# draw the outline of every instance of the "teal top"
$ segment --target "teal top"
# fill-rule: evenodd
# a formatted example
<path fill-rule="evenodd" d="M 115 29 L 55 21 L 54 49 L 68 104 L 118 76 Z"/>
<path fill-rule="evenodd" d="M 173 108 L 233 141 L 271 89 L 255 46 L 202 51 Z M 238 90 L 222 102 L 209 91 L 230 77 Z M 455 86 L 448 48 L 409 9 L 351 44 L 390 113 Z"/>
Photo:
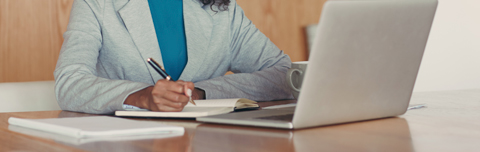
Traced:
<path fill-rule="evenodd" d="M 186 40 L 183 17 L 183 4 L 182 0 L 148 0 L 152 18 L 154 25 L 157 37 L 158 42 L 161 52 L 163 62 L 165 70 L 171 76 L 173 80 L 178 80 L 186 65 L 188 59 L 187 54 Z"/>

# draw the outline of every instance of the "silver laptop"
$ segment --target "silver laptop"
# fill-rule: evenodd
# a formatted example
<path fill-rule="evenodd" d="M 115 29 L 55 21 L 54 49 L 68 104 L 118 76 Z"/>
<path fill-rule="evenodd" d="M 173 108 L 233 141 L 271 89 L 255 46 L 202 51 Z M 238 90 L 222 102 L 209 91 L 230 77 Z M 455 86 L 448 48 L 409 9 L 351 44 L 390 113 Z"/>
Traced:
<path fill-rule="evenodd" d="M 314 42 L 301 90 L 296 107 L 240 112 L 197 118 L 197 121 L 241 125 L 295 129 L 389 117 L 400 115 L 406 112 L 424 51 L 437 6 L 437 0 L 330 0 L 325 3 L 320 21 L 318 25 Z"/>

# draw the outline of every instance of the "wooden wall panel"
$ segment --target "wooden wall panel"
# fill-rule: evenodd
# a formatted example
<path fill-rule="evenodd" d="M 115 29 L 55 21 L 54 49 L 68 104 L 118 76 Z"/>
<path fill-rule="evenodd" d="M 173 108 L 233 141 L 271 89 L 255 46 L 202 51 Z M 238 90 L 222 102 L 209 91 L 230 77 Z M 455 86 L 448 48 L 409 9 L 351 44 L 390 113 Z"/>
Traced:
<path fill-rule="evenodd" d="M 291 57 L 291 61 L 304 61 L 308 59 L 307 43 L 306 39 L 305 28 L 308 25 L 318 23 L 320 17 L 321 9 L 326 0 L 237 0 L 237 2 L 245 12 L 246 15 L 257 27 L 261 31 L 268 37 L 282 50 Z"/>
<path fill-rule="evenodd" d="M 30 81 L 53 80 L 53 73 L 61 46 L 63 39 L 62 35 L 66 30 L 70 11 L 73 0 L 0 0 L 0 82 L 13 82 Z"/>
<path fill-rule="evenodd" d="M 73 0 L 0 0 L 0 82 L 17 82 L 30 81 L 53 80 L 53 73 L 63 40 L 62 34 L 66 31 L 70 11 Z M 308 60 L 307 47 L 304 27 L 310 24 L 317 23 L 320 16 L 321 8 L 323 4 L 326 0 L 237 0 L 237 2 L 244 10 L 246 15 L 257 27 L 261 31 L 268 37 L 281 49 L 291 57 L 292 61 L 299 61 Z"/>

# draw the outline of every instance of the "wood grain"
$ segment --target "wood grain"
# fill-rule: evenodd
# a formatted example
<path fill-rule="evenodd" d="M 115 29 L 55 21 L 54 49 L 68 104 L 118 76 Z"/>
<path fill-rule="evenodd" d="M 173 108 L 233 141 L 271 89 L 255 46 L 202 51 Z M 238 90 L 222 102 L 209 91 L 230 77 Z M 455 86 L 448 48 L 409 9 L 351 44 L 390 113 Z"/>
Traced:
<path fill-rule="evenodd" d="M 0 34 L 1 38 L 0 43 L 0 82 L 15 82 L 30 81 L 53 80 L 53 73 L 61 46 L 63 42 L 62 34 L 66 31 L 70 11 L 73 0 L 44 0 L 40 1 L 30 0 L 0 0 Z"/>
<path fill-rule="evenodd" d="M 250 0 L 238 0 L 237 2 L 242 8 L 247 16 L 256 26 L 264 34 L 271 39 L 271 41 L 287 54 L 288 54 L 293 62 L 298 61 L 304 61 L 308 59 L 306 35 L 305 32 L 305 27 L 309 25 L 318 23 L 323 5 L 326 0 Z"/>

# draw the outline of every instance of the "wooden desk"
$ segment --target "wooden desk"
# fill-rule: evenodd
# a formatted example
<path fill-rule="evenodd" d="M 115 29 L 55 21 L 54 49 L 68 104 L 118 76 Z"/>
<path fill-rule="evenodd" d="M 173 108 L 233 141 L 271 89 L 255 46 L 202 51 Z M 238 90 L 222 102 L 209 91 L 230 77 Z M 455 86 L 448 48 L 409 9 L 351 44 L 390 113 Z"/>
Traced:
<path fill-rule="evenodd" d="M 453 91 L 414 93 L 411 104 L 426 104 L 427 108 L 411 110 L 404 115 L 397 117 L 307 129 L 294 131 L 273 129 L 199 123 L 188 120 L 150 119 L 136 119 L 138 120 L 155 121 L 184 126 L 187 132 L 182 136 L 168 138 L 122 141 L 104 141 L 77 143 L 69 141 L 42 138 L 19 133 L 9 128 L 7 119 L 12 116 L 23 118 L 47 118 L 92 116 L 88 114 L 62 111 L 54 111 L 7 113 L 0 113 L 0 151 L 18 150 L 25 151 L 151 151 L 222 151 L 308 151 L 421 151 L 430 151 L 434 152 L 445 151 L 480 151 L 480 90 L 466 90 L 462 91 Z M 291 103 L 296 101 L 282 101 L 280 102 L 266 102 L 260 104 L 263 106 L 282 103 Z"/>

